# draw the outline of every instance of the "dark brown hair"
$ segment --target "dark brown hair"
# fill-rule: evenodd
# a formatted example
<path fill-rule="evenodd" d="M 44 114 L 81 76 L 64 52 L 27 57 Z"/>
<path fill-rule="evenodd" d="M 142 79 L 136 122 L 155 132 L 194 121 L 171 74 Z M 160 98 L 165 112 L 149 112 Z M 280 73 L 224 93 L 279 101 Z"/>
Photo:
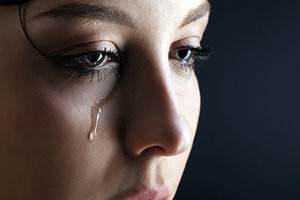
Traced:
<path fill-rule="evenodd" d="M 1 6 L 16 5 L 22 3 L 29 1 L 30 0 L 0 0 L 0 6 Z"/>

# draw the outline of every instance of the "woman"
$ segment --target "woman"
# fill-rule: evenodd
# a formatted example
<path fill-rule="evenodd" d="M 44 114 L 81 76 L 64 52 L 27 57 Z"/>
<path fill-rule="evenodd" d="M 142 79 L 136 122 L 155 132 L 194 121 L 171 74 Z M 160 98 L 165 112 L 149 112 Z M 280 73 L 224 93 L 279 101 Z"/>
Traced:
<path fill-rule="evenodd" d="M 207 58 L 208 52 L 199 45 L 208 20 L 210 4 L 205 0 L 173 1 L 143 0 L 93 0 L 89 1 L 77 0 L 32 0 L 24 2 L 2 1 L 0 8 L 0 25 L 1 29 L 0 42 L 0 159 L 0 189 L 1 199 L 106 200 L 166 200 L 173 199 L 185 166 L 195 134 L 200 110 L 200 95 L 196 77 L 194 72 L 201 61 Z"/>

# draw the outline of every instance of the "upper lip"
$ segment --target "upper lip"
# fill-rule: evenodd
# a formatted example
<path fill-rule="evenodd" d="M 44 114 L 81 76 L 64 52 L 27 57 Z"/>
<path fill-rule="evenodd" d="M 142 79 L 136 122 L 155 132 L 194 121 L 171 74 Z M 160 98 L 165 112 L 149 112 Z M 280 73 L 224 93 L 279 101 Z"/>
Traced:
<path fill-rule="evenodd" d="M 167 200 L 170 196 L 170 191 L 168 187 L 164 186 L 165 187 L 153 188 L 147 188 L 136 192 L 132 192 L 124 196 L 121 197 L 123 198 L 118 198 L 118 200 Z"/>

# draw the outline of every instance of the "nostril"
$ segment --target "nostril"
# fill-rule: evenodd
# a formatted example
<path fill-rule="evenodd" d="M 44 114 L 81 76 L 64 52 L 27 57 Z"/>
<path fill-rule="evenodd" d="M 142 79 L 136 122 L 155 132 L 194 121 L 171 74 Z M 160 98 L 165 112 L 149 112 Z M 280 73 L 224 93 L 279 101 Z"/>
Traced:
<path fill-rule="evenodd" d="M 145 149 L 140 153 L 145 156 L 150 155 L 162 156 L 166 156 L 167 155 L 167 151 L 163 148 L 159 146 L 152 146 L 150 147 Z"/>

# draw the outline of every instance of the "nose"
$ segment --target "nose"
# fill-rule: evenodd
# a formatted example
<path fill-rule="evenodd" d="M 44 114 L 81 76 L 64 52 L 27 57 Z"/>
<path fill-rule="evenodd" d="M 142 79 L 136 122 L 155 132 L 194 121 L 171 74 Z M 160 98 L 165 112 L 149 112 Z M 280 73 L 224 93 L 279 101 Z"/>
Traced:
<path fill-rule="evenodd" d="M 124 83 L 124 92 L 123 107 L 125 108 L 123 113 L 122 142 L 126 152 L 134 156 L 143 155 L 159 155 L 170 156 L 179 154 L 185 151 L 191 147 L 193 138 L 193 133 L 185 117 L 181 112 L 178 103 L 178 95 L 176 95 L 176 83 L 172 78 L 168 57 L 165 59 L 159 55 L 154 53 L 149 58 L 141 53 L 136 52 L 137 57 L 128 60 L 126 64 L 127 70 L 124 74 L 123 85 Z"/>

